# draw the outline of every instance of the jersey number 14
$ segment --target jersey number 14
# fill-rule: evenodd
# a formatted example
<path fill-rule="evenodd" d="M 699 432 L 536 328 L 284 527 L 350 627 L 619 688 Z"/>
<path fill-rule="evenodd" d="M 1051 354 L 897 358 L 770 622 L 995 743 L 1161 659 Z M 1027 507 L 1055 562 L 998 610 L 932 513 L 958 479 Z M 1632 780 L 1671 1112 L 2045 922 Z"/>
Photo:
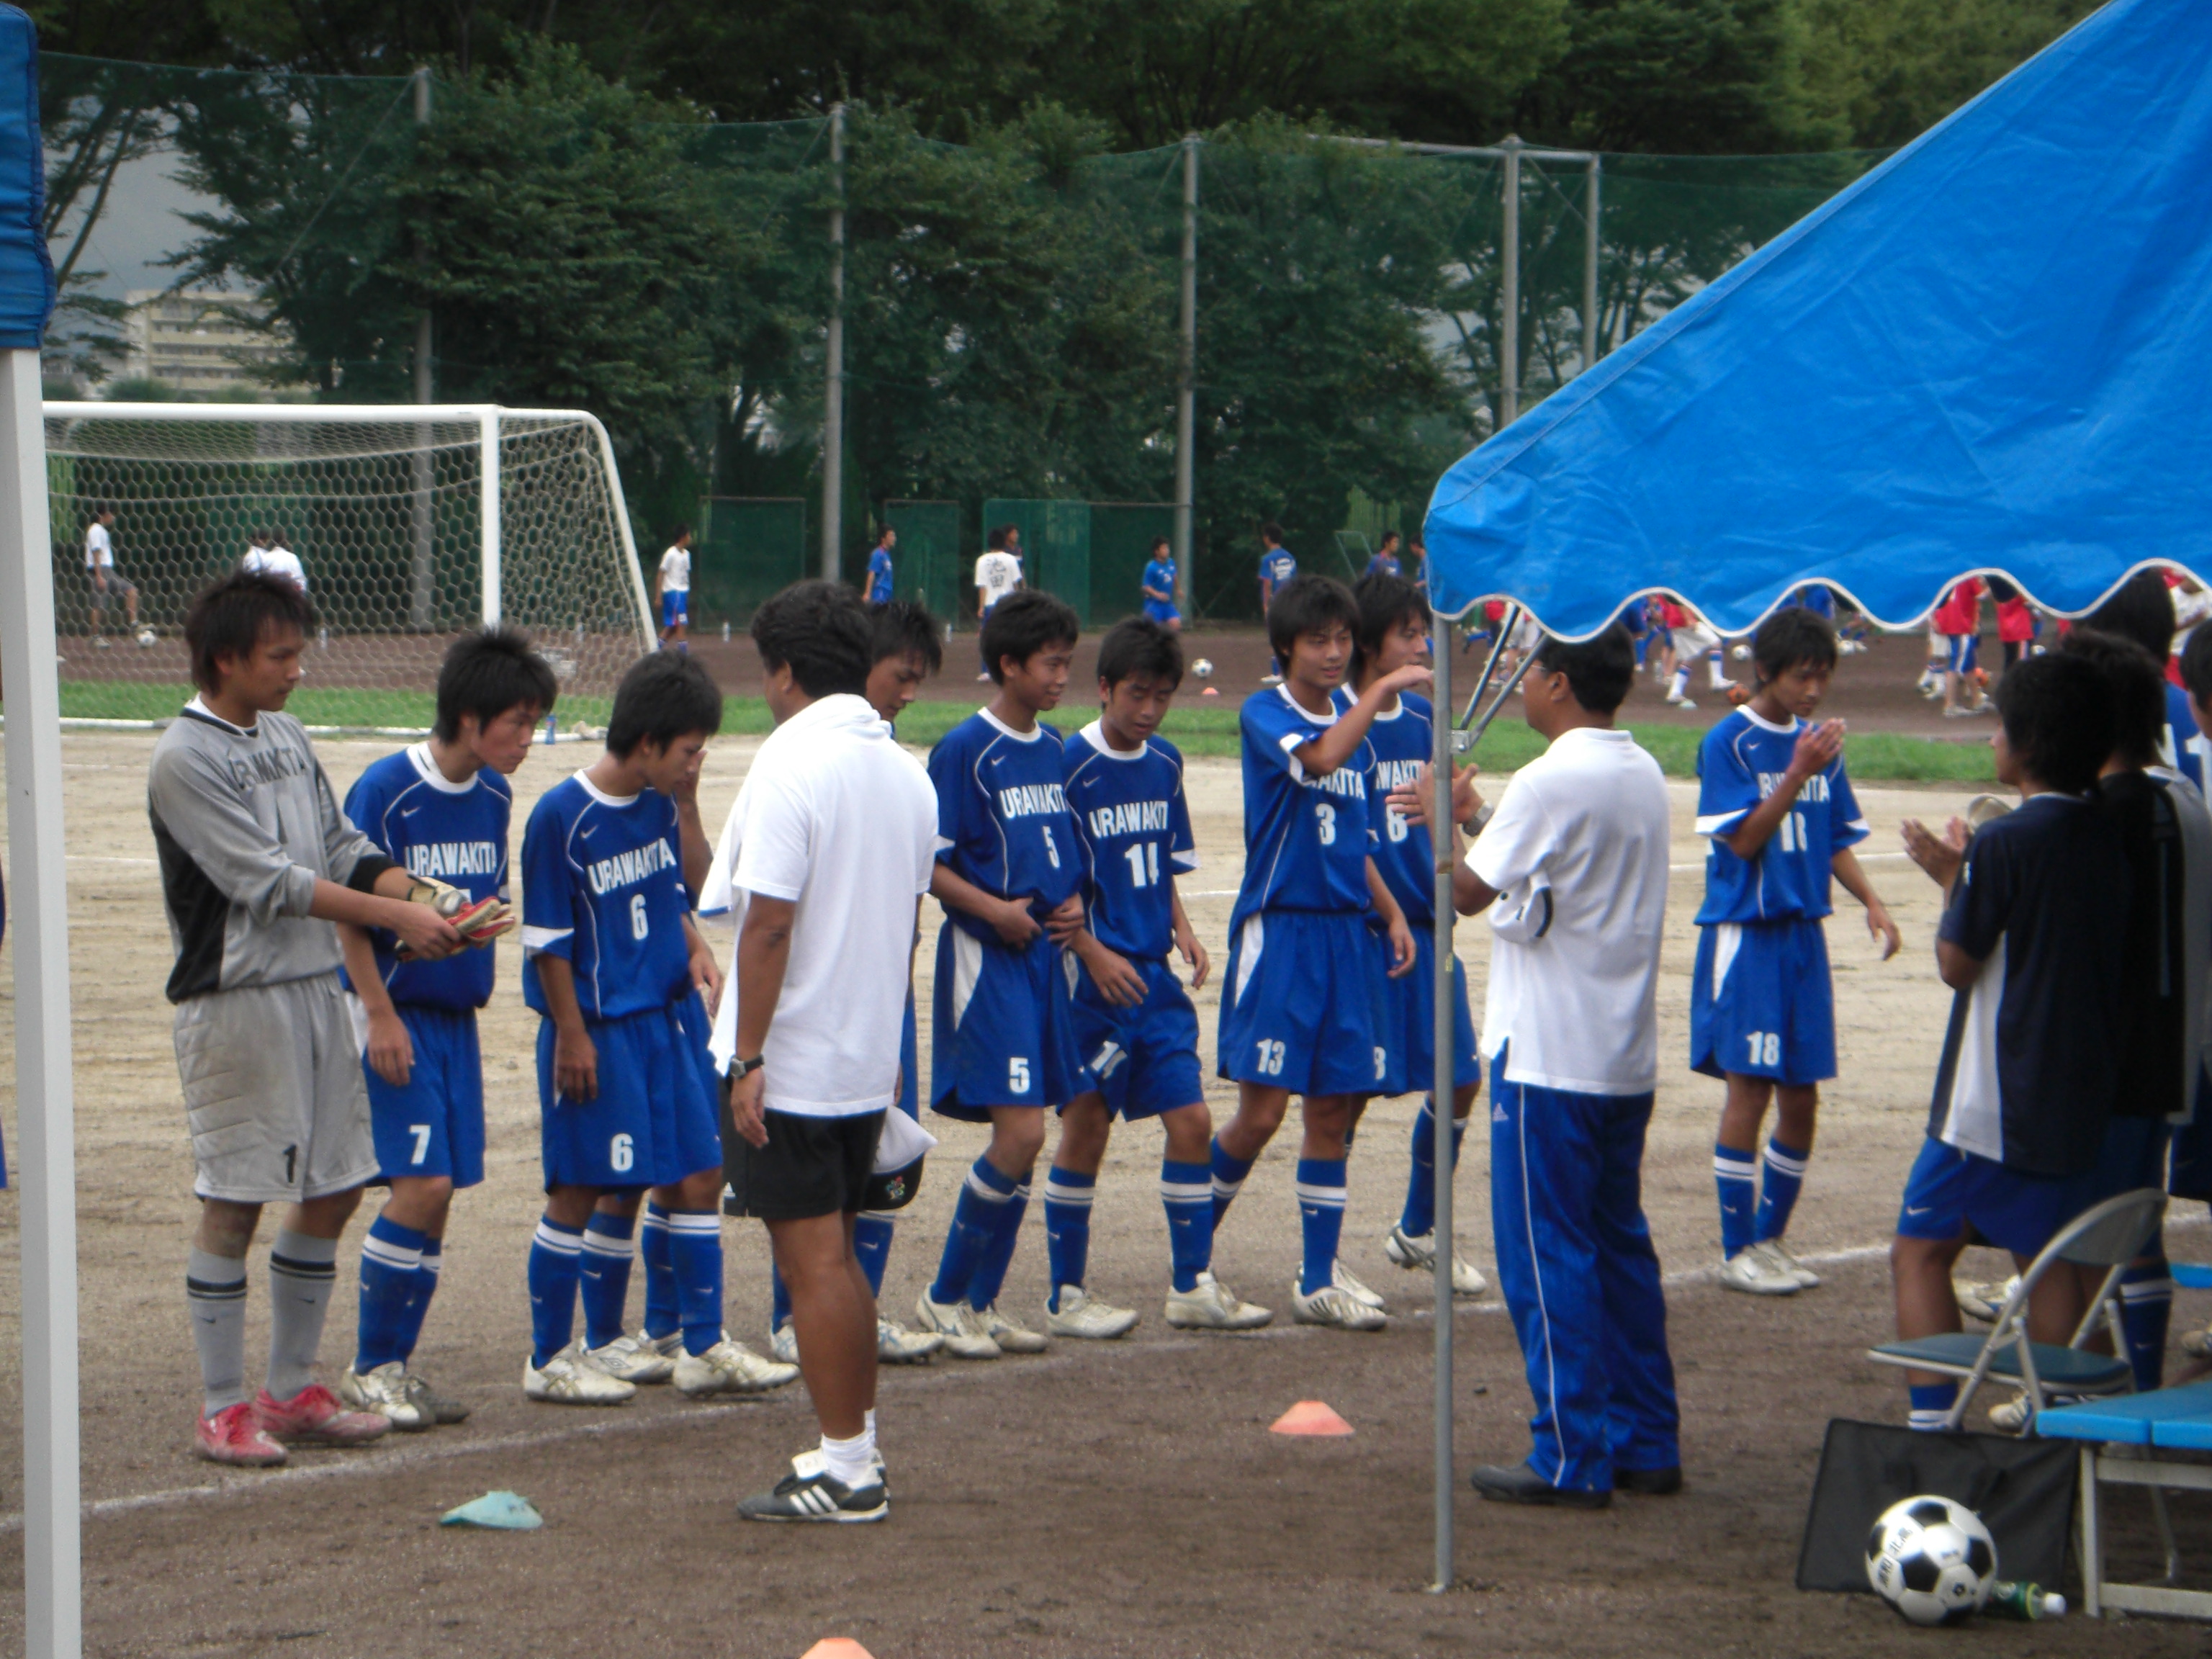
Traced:
<path fill-rule="evenodd" d="M 1130 865 L 1132 886 L 1141 889 L 1149 884 L 1156 885 L 1159 883 L 1158 849 L 1157 842 L 1127 847 L 1124 854 Z"/>

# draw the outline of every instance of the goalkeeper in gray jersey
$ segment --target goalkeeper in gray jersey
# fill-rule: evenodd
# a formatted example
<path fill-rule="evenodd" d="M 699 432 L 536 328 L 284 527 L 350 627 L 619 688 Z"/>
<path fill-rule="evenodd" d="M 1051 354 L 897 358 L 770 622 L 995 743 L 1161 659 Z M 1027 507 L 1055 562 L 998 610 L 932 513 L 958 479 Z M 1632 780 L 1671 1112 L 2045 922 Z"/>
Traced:
<path fill-rule="evenodd" d="M 149 802 L 176 962 L 167 987 L 203 1210 L 187 1267 L 187 1296 L 205 1390 L 197 1441 L 201 1455 L 222 1464 L 262 1466 L 284 1462 L 286 1441 L 356 1444 L 385 1433 L 387 1417 L 346 1409 L 312 1374 L 334 1279 L 337 1243 L 368 1182 L 378 1174 L 357 1042 L 338 979 L 337 921 L 389 930 L 413 954 L 436 960 L 464 945 L 463 933 L 439 913 L 435 894 L 385 857 L 343 816 L 300 722 L 280 711 L 301 677 L 301 657 L 315 616 L 300 589 L 270 575 L 237 573 L 199 595 L 185 622 L 196 696 L 158 741 L 149 770 Z M 264 1386 L 250 1398 L 244 1377 L 245 1261 L 264 1202 L 289 1204 L 270 1253 L 271 1346 Z"/>

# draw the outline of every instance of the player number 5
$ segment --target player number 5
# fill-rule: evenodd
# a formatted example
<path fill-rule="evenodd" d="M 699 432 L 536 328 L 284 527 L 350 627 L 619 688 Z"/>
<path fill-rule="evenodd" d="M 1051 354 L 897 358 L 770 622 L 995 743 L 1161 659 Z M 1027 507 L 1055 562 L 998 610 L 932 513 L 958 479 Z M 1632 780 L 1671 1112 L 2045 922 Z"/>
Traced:
<path fill-rule="evenodd" d="M 1008 1063 L 1008 1085 L 1010 1091 L 1017 1094 L 1026 1094 L 1031 1086 L 1029 1063 L 1025 1057 L 1011 1057 Z"/>
<path fill-rule="evenodd" d="M 650 924 L 645 894 L 640 893 L 633 896 L 630 904 L 629 915 L 634 940 L 642 941 L 648 937 Z"/>
<path fill-rule="evenodd" d="M 1061 867 L 1061 861 L 1050 826 L 1041 826 L 1047 851 L 1052 866 L 1055 869 Z"/>

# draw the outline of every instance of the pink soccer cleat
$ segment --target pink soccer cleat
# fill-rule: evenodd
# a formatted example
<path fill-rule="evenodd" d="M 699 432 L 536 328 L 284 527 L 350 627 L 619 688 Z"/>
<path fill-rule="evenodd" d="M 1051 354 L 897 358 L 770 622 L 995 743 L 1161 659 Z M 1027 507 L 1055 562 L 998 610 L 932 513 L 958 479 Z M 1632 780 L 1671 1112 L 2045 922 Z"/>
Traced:
<path fill-rule="evenodd" d="M 252 1405 L 259 1428 L 276 1440 L 285 1443 L 346 1446 L 364 1443 L 381 1437 L 392 1428 L 391 1419 L 379 1413 L 349 1411 L 327 1387 L 313 1382 L 288 1401 L 278 1401 L 264 1388 Z"/>
<path fill-rule="evenodd" d="M 197 1449 L 202 1458 L 220 1464 L 246 1468 L 268 1468 L 283 1464 L 289 1456 L 285 1448 L 265 1432 L 257 1419 L 254 1404 L 241 1401 L 211 1417 L 201 1416 L 196 1425 Z"/>

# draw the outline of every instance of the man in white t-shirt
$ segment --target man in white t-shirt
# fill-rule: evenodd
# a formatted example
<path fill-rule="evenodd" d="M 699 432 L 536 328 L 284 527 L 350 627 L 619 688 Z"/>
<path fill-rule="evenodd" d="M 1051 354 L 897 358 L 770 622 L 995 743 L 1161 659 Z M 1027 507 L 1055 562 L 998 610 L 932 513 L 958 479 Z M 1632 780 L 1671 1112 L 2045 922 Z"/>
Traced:
<path fill-rule="evenodd" d="M 280 532 L 263 531 L 255 532 L 250 539 L 248 550 L 241 561 L 240 568 L 249 573 L 271 574 L 290 581 L 304 593 L 307 591 L 307 580 L 301 560 L 284 544 Z"/>
<path fill-rule="evenodd" d="M 86 531 L 85 559 L 88 591 L 90 629 L 96 648 L 107 648 L 102 630 L 103 611 L 112 598 L 119 596 L 125 605 L 128 627 L 134 634 L 137 629 L 137 589 L 115 568 L 111 532 L 116 517 L 112 508 L 101 507 Z"/>
<path fill-rule="evenodd" d="M 739 1515 L 756 1520 L 864 1522 L 884 1518 L 889 1504 L 874 1434 L 878 1318 L 873 1292 L 852 1244 L 854 1222 L 869 1200 L 887 1114 L 900 1089 L 901 1033 L 920 906 L 933 876 L 938 811 L 933 787 L 864 696 L 873 658 L 872 624 L 857 594 L 843 585 L 813 580 L 788 587 L 757 611 L 750 629 L 765 670 L 764 692 L 776 725 L 747 774 L 734 884 L 745 900 L 736 952 L 737 1031 L 730 1077 L 726 1211 L 763 1218 L 790 1295 L 802 1370 L 821 1425 L 820 1449 L 800 1454 L 773 1491 L 743 1500 Z M 911 1120 L 893 1112 L 894 1127 L 922 1150 L 930 1143 Z"/>
<path fill-rule="evenodd" d="M 1514 775 L 1477 841 L 1454 868 L 1455 905 L 1462 915 L 1490 910 L 1494 936 L 1483 1031 L 1492 1083 L 1492 1210 L 1501 1288 L 1515 1323 L 1535 1407 L 1533 1452 L 1522 1466 L 1477 1468 L 1472 1484 L 1490 1500 L 1599 1508 L 1618 1490 L 1662 1495 L 1680 1491 L 1679 1420 L 1658 1263 L 1640 1203 L 1640 1170 L 1657 1072 L 1656 988 L 1668 874 L 1669 803 L 1660 766 L 1613 721 L 1636 673 L 1632 638 L 1618 624 L 1585 644 L 1545 639 L 1523 686 L 1526 720 L 1550 747 Z M 1393 808 L 1419 811 L 1419 788 L 1392 794 Z"/>
<path fill-rule="evenodd" d="M 978 558 L 975 571 L 979 626 L 1000 600 L 1024 585 L 1021 559 L 1013 548 L 1015 532 L 1011 526 L 1000 526 L 988 532 L 986 551 Z M 977 678 L 980 682 L 992 678 L 986 663 Z"/>
<path fill-rule="evenodd" d="M 673 645 L 679 652 L 688 654 L 688 597 L 691 574 L 690 532 L 689 526 L 678 525 L 657 568 L 656 585 L 662 622 L 659 637 L 662 649 Z"/>

